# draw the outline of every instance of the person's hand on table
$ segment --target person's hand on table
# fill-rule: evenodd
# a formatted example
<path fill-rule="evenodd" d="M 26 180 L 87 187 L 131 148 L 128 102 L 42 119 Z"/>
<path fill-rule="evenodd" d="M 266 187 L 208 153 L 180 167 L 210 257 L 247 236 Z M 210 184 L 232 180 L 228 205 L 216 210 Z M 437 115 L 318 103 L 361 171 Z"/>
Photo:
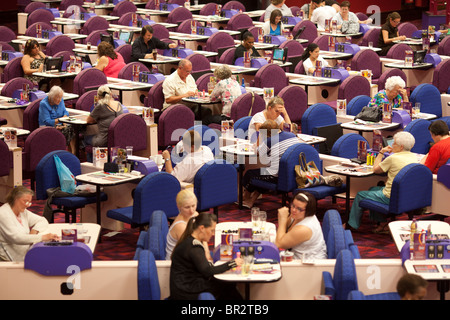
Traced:
<path fill-rule="evenodd" d="M 59 241 L 60 239 L 60 237 L 58 235 L 49 233 L 50 234 L 46 234 L 42 235 L 42 241 Z"/>

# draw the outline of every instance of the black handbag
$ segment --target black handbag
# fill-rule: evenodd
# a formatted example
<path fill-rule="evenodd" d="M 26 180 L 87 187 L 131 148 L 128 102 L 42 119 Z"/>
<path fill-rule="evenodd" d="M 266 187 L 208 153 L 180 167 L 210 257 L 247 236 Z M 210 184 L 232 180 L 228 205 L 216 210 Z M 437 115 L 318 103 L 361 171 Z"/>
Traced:
<path fill-rule="evenodd" d="M 381 108 L 377 107 L 373 107 L 365 106 L 359 114 L 355 116 L 355 120 L 359 119 L 365 121 L 377 122 L 381 121 L 382 117 L 382 112 Z"/>

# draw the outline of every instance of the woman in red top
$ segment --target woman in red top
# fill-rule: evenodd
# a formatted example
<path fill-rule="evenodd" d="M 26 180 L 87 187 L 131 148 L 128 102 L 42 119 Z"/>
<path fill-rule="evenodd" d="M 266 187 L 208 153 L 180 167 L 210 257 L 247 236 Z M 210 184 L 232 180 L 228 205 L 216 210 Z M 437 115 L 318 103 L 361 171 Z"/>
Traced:
<path fill-rule="evenodd" d="M 104 72 L 107 77 L 112 77 L 117 78 L 120 71 L 125 65 L 124 60 L 120 53 L 114 51 L 114 47 L 110 43 L 102 41 L 97 48 L 99 59 L 96 68 Z"/>
<path fill-rule="evenodd" d="M 441 120 L 433 121 L 429 128 L 429 130 L 434 143 L 426 157 L 421 160 L 421 163 L 428 167 L 432 172 L 433 174 L 437 174 L 439 168 L 447 162 L 450 157 L 450 147 L 449 130 L 448 126 L 445 122 Z"/>

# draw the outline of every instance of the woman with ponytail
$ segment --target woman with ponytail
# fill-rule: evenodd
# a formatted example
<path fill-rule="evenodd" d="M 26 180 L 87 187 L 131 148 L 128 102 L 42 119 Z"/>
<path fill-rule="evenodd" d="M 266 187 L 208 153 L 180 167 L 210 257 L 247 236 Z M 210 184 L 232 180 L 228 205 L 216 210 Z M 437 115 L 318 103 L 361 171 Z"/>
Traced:
<path fill-rule="evenodd" d="M 234 284 L 220 282 L 214 278 L 214 274 L 219 274 L 242 264 L 242 259 L 238 258 L 215 266 L 206 258 L 204 242 L 208 242 L 213 235 L 217 221 L 217 217 L 209 213 L 201 213 L 197 216 L 190 218 L 185 230 L 178 242 L 173 251 L 170 275 L 170 299 L 175 300 L 197 300 L 200 293 L 205 292 L 209 292 L 214 295 L 217 299 L 229 299 L 234 300 L 242 298 L 236 289 Z"/>
<path fill-rule="evenodd" d="M 395 12 L 391 12 L 387 17 L 385 24 L 381 26 L 381 30 L 380 35 L 378 41 L 378 47 L 382 49 L 382 50 L 376 53 L 381 56 L 385 56 L 389 50 L 395 43 L 394 41 L 400 40 L 404 40 L 407 38 L 404 35 L 400 36 L 398 32 L 398 28 L 397 28 L 401 21 L 401 17 L 399 13 Z"/>

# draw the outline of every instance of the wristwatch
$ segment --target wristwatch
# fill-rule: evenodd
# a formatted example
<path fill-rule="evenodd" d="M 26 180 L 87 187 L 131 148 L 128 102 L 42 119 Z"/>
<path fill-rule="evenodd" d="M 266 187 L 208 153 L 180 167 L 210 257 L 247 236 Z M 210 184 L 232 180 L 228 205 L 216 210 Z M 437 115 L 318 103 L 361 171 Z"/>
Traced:
<path fill-rule="evenodd" d="M 166 158 L 168 159 L 164 159 L 165 162 L 170 161 L 170 158 Z"/>

